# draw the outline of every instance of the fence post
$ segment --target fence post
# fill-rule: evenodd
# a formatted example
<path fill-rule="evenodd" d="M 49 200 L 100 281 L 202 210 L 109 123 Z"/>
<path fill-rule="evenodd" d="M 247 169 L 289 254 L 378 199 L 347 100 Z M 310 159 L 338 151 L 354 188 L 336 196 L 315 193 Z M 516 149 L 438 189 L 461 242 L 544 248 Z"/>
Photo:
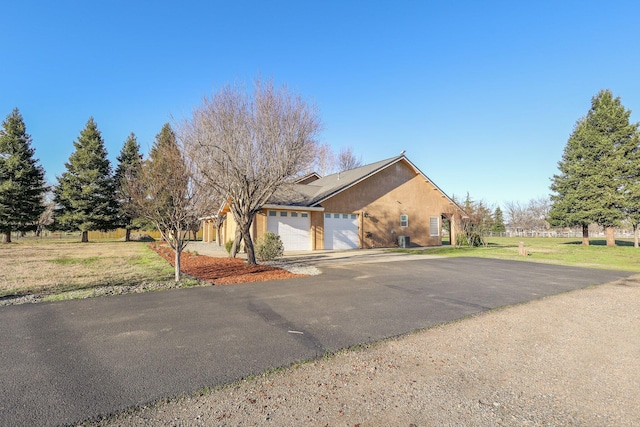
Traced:
<path fill-rule="evenodd" d="M 524 248 L 524 243 L 525 242 L 521 241 L 519 243 L 519 255 L 522 256 L 527 256 L 527 251 L 525 247 Z"/>

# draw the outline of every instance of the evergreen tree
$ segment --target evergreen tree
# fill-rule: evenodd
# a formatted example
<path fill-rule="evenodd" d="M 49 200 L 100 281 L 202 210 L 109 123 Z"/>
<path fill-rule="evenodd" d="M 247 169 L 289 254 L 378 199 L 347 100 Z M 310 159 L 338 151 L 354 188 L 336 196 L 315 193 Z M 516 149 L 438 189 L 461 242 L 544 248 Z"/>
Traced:
<path fill-rule="evenodd" d="M 607 229 L 607 246 L 615 245 L 612 232 L 624 217 L 625 197 L 621 190 L 622 182 L 628 163 L 628 154 L 633 148 L 634 138 L 638 125 L 629 123 L 630 111 L 625 109 L 618 98 L 614 98 L 610 90 L 602 90 L 592 100 L 591 108 L 585 117 L 578 121 L 566 145 L 562 159 L 558 164 L 560 172 L 552 178 L 551 190 L 555 193 L 550 197 L 553 204 L 550 213 L 551 224 L 557 226 L 583 226 L 583 245 L 589 245 L 588 228 L 589 224 L 596 223 Z"/>
<path fill-rule="evenodd" d="M 115 197 L 115 187 L 110 164 L 101 134 L 94 120 L 90 118 L 74 144 L 75 150 L 65 165 L 67 170 L 58 178 L 58 184 L 54 191 L 56 206 L 54 228 L 69 231 L 78 230 L 82 231 L 82 242 L 88 242 L 88 231 L 99 230 L 111 230 L 117 226 L 117 205 Z"/>
<path fill-rule="evenodd" d="M 150 150 L 148 159 L 145 165 L 148 174 L 154 175 L 157 182 L 163 182 L 165 192 L 160 188 L 154 195 L 156 209 L 168 218 L 179 217 L 183 216 L 175 213 L 183 208 L 183 201 L 178 199 L 184 198 L 188 191 L 189 174 L 184 163 L 182 153 L 178 145 L 176 136 L 169 123 L 165 123 L 157 135 L 153 145 Z M 159 231 L 169 233 L 174 231 L 169 228 Z M 182 224 L 182 228 L 188 228 L 189 224 Z M 172 169 L 171 173 L 167 173 L 168 169 Z M 174 225 L 172 222 L 167 224 Z"/>
<path fill-rule="evenodd" d="M 506 227 L 504 223 L 504 218 L 503 213 L 500 207 L 499 206 L 495 208 L 493 215 L 493 226 L 492 231 L 498 233 L 502 233 L 506 231 Z"/>
<path fill-rule="evenodd" d="M 132 179 L 136 179 L 142 160 L 142 155 L 135 134 L 131 133 L 126 140 L 117 158 L 118 164 L 115 171 L 114 178 L 116 193 L 116 199 L 118 202 L 118 226 L 126 229 L 125 241 L 130 241 L 130 234 L 131 230 L 137 230 L 141 228 L 142 223 L 132 211 L 131 203 L 132 203 L 131 197 L 127 190 L 125 180 Z"/>
<path fill-rule="evenodd" d="M 36 229 L 38 220 L 44 209 L 43 196 L 47 189 L 45 182 L 43 168 L 34 157 L 35 151 L 31 146 L 31 136 L 27 134 L 23 118 L 17 107 L 4 121 L 0 130 L 0 232 L 4 233 L 4 243 L 11 243 L 11 231 L 18 231 L 22 232 Z"/>
<path fill-rule="evenodd" d="M 634 137 L 635 141 L 635 148 L 630 151 L 627 156 L 628 161 L 627 166 L 627 171 L 623 183 L 623 187 L 625 198 L 625 202 L 624 211 L 631 226 L 634 232 L 634 247 L 639 248 L 639 241 L 638 230 L 640 226 L 640 132 L 636 132 Z"/>
<path fill-rule="evenodd" d="M 149 159 L 145 161 L 140 169 L 136 178 L 128 181 L 127 186 L 133 204 L 136 208 L 138 215 L 154 223 L 164 239 L 174 251 L 174 260 L 175 280 L 180 281 L 180 267 L 181 253 L 188 243 L 187 236 L 194 223 L 199 223 L 198 219 L 213 208 L 210 204 L 213 200 L 208 189 L 198 185 L 193 178 L 192 169 L 188 167 L 187 162 L 177 142 L 176 137 L 169 124 L 165 124 L 150 151 Z"/>

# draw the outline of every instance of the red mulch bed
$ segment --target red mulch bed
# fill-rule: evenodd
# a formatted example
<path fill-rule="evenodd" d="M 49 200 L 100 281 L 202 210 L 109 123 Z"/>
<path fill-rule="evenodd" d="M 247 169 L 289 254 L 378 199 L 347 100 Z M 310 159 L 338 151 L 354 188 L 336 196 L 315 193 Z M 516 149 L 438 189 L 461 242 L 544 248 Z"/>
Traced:
<path fill-rule="evenodd" d="M 236 258 L 221 258 L 197 255 L 187 252 L 183 252 L 181 256 L 181 271 L 189 275 L 216 285 L 223 285 L 240 283 L 257 282 L 272 280 L 278 280 L 304 276 L 305 275 L 294 274 L 282 269 L 276 267 L 261 265 L 247 265 L 245 260 Z M 174 264 L 174 252 L 168 245 L 159 243 L 153 243 L 148 246 L 166 260 L 173 266 Z"/>

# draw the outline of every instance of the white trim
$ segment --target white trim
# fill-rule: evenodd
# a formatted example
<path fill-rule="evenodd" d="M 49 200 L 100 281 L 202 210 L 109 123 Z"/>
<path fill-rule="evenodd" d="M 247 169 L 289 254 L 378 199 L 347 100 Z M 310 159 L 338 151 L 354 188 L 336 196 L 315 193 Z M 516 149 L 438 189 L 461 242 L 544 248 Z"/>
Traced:
<path fill-rule="evenodd" d="M 430 237 L 436 237 L 440 236 L 441 225 L 440 222 L 441 218 L 437 216 L 430 216 L 429 219 L 429 227 Z M 435 219 L 436 224 L 435 226 L 436 230 L 436 234 L 432 234 L 432 220 Z"/>
<path fill-rule="evenodd" d="M 288 205 L 268 204 L 262 205 L 262 209 L 270 209 L 285 210 L 302 212 L 305 211 L 317 211 L 321 212 L 324 211 L 324 207 L 314 207 L 300 206 Z"/>

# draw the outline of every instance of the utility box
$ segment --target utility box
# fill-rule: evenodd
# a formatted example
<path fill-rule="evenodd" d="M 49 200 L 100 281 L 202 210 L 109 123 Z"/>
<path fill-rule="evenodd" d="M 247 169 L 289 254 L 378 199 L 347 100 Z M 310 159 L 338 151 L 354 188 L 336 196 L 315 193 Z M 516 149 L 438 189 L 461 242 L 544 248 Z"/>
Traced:
<path fill-rule="evenodd" d="M 409 248 L 410 246 L 410 237 L 408 236 L 398 236 L 398 243 L 399 247 L 404 248 Z"/>

